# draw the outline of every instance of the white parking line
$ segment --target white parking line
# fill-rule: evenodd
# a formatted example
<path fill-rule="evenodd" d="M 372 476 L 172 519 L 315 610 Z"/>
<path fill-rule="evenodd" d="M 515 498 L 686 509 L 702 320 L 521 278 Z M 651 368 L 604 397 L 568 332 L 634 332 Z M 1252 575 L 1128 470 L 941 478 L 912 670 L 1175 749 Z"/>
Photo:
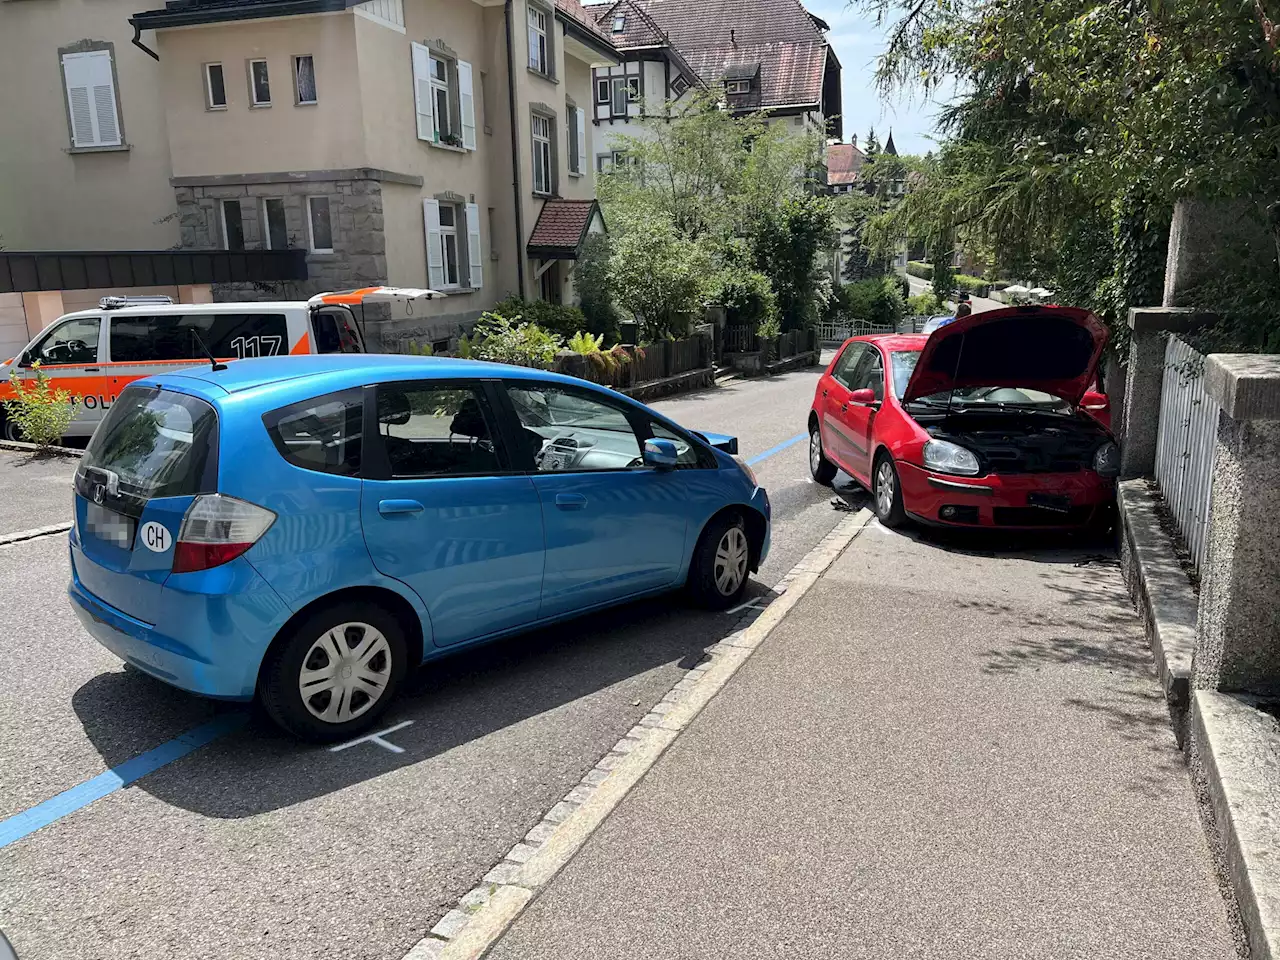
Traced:
<path fill-rule="evenodd" d="M 767 594 L 746 602 L 728 610 L 724 611 L 724 615 L 731 615 L 747 609 L 758 609 L 760 604 L 768 599 Z"/>
<path fill-rule="evenodd" d="M 346 743 L 330 747 L 330 752 L 338 752 L 362 743 L 369 742 L 376 744 L 393 753 L 401 753 L 405 752 L 403 748 L 383 739 L 384 735 L 400 730 L 412 724 L 414 720 L 406 720 L 387 729 L 355 739 Z"/>

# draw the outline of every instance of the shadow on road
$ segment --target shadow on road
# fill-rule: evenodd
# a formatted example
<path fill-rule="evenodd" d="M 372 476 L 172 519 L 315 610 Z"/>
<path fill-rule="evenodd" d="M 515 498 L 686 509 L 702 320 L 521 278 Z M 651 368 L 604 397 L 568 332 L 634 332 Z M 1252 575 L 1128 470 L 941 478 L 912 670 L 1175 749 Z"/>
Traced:
<path fill-rule="evenodd" d="M 293 805 L 440 755 L 509 726 L 567 706 L 618 685 L 618 702 L 586 712 L 592 717 L 608 709 L 610 734 L 615 740 L 640 719 L 671 685 L 666 683 L 647 701 L 637 698 L 625 682 L 662 667 L 692 668 L 704 657 L 706 649 L 731 633 L 739 616 L 690 610 L 678 596 L 638 603 L 464 652 L 426 665 L 408 680 L 406 689 L 377 726 L 380 730 L 407 720 L 413 722 L 390 737 L 404 752 L 398 754 L 367 745 L 337 753 L 290 739 L 255 712 L 248 726 L 135 783 L 135 787 L 178 807 L 216 818 L 241 818 Z M 133 730 L 155 728 L 153 713 L 190 714 L 190 722 L 176 721 L 179 728 L 195 727 L 216 712 L 248 709 L 242 705 L 215 704 L 177 691 L 135 670 L 96 675 L 73 695 L 73 706 L 90 740 L 110 767 L 156 745 L 138 742 Z M 756 583 L 748 599 L 770 599 L 772 593 Z"/>

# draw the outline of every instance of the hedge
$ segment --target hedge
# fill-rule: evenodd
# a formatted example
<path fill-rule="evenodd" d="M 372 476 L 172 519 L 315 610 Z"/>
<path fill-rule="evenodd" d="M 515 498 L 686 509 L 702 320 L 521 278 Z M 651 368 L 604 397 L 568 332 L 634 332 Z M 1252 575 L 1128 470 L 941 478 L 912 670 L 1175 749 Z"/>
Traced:
<path fill-rule="evenodd" d="M 907 265 L 906 272 L 911 275 L 921 279 L 932 280 L 933 272 L 933 268 L 931 264 L 920 261 L 909 261 Z"/>
<path fill-rule="evenodd" d="M 954 280 L 956 287 L 976 296 L 985 297 L 989 294 L 991 285 L 988 281 L 971 275 L 955 274 Z"/>

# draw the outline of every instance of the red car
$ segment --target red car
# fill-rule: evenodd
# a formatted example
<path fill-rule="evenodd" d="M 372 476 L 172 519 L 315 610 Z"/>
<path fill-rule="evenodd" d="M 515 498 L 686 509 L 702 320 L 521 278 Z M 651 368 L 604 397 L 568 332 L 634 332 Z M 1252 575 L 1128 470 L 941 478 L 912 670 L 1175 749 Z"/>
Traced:
<path fill-rule="evenodd" d="M 1106 328 L 1094 314 L 1079 308 L 1030 306 L 978 313 L 944 326 L 931 335 L 881 335 L 853 338 L 845 343 L 818 384 L 809 420 L 811 473 L 816 481 L 829 485 L 840 468 L 870 490 L 876 515 L 885 526 L 898 526 L 909 518 L 930 524 L 963 527 L 1035 528 L 1079 528 L 1102 523 L 1111 515 L 1120 452 L 1099 416 L 1106 416 L 1107 398 L 1089 390 L 1107 338 Z"/>

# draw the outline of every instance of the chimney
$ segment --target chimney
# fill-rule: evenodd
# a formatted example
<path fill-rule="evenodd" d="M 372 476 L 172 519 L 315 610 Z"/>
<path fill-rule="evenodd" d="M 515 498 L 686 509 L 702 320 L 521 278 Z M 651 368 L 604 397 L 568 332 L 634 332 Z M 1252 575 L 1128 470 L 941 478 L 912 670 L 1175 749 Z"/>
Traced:
<path fill-rule="evenodd" d="M 850 133 L 850 143 L 856 150 L 858 138 L 856 133 Z"/>

